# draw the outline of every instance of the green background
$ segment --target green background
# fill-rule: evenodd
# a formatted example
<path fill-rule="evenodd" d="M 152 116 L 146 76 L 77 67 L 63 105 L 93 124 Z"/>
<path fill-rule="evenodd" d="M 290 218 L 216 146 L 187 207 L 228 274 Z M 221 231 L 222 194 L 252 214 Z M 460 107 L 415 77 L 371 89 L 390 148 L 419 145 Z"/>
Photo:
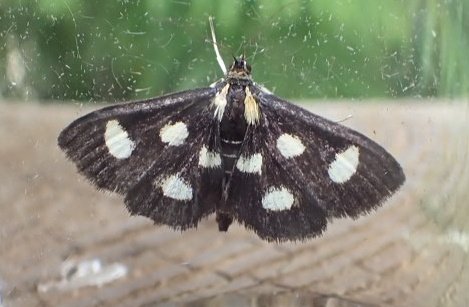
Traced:
<path fill-rule="evenodd" d="M 145 0 L 138 1 L 54 0 L 1 0 L 0 8 L 0 98 L 17 100 L 116 101 L 149 97 L 180 90 L 205 86 L 222 77 L 211 44 L 208 17 L 213 15 L 221 53 L 227 65 L 231 64 L 232 55 L 239 55 L 244 52 L 253 68 L 254 79 L 280 96 L 294 98 L 445 97 L 460 97 L 469 94 L 469 17 L 467 1 L 412 0 L 408 1 L 349 0 L 285 1 L 189 1 L 185 0 L 171 1 Z"/>

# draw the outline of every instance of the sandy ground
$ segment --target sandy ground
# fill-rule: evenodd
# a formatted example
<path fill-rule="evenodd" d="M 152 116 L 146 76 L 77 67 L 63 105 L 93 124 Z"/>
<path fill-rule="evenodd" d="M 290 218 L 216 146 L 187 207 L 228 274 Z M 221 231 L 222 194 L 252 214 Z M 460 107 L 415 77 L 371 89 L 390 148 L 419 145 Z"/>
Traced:
<path fill-rule="evenodd" d="M 254 234 L 235 224 L 228 233 L 219 233 L 212 217 L 202 223 L 199 228 L 182 233 L 155 226 L 145 218 L 128 216 L 121 197 L 97 191 L 79 174 L 56 146 L 56 139 L 61 129 L 74 119 L 88 111 L 76 106 L 0 103 L 0 296 L 4 306 L 151 306 L 157 304 L 195 304 L 199 306 L 245 305 L 262 306 L 327 306 L 469 306 L 468 220 L 467 188 L 469 180 L 468 160 L 468 104 L 428 103 L 420 101 L 390 104 L 350 103 L 333 103 L 309 105 L 313 111 L 335 120 L 354 115 L 344 123 L 373 138 L 394 154 L 404 167 L 408 179 L 404 187 L 377 212 L 357 220 L 338 220 L 329 224 L 327 233 L 318 239 L 300 243 L 273 244 L 262 241 Z"/>

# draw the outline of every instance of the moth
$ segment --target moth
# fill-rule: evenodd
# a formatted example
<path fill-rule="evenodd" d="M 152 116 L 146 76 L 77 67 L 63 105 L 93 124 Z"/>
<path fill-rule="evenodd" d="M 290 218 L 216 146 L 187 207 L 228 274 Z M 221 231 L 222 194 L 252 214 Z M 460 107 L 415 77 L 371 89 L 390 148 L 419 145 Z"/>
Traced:
<path fill-rule="evenodd" d="M 197 226 L 200 220 L 215 213 L 219 231 L 227 231 L 233 221 L 239 222 L 263 239 L 270 241 L 303 240 L 321 235 L 325 231 L 328 219 L 345 217 L 355 218 L 376 209 L 404 183 L 405 176 L 401 167 L 395 159 L 379 145 L 363 135 L 342 125 L 311 113 L 274 95 L 253 81 L 250 66 L 243 56 L 235 59 L 224 78 L 208 87 L 190 90 L 141 101 L 119 104 L 95 111 L 74 121 L 62 131 L 58 139 L 59 146 L 76 165 L 79 171 L 100 189 L 112 191 L 125 195 L 125 205 L 131 214 L 149 217 L 157 224 L 164 224 L 180 231 Z"/>

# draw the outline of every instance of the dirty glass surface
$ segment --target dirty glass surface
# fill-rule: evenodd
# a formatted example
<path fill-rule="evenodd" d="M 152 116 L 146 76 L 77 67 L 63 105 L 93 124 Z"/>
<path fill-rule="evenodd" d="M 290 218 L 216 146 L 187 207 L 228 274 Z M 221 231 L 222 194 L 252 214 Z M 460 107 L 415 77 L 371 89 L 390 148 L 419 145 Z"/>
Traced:
<path fill-rule="evenodd" d="M 168 303 L 207 305 L 318 305 L 337 304 L 341 306 L 464 306 L 469 304 L 468 237 L 468 173 L 469 13 L 466 1 L 299 1 L 69 1 L 65 0 L 33 1 L 3 0 L 0 9 L 0 306 L 66 305 L 71 306 L 132 306 Z M 253 69 L 253 78 L 277 95 L 303 105 L 307 109 L 362 132 L 388 149 L 402 165 L 408 178 L 402 189 L 379 210 L 357 220 L 335 220 L 321 238 L 304 242 L 276 244 L 263 242 L 250 231 L 236 225 L 226 234 L 218 233 L 212 216 L 197 228 L 181 233 L 139 217 L 129 217 L 121 197 L 94 189 L 55 146 L 58 133 L 71 121 L 102 105 L 146 98 L 209 85 L 223 76 L 214 54 L 207 20 L 213 15 L 220 53 L 228 66 L 234 56 L 245 54 Z"/>

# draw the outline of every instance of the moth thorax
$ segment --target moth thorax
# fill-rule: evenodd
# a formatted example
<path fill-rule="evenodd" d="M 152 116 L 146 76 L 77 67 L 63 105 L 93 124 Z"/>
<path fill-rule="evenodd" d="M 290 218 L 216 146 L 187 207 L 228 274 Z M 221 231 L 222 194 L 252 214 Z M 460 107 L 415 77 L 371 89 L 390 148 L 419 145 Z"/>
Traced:
<path fill-rule="evenodd" d="M 257 102 L 251 92 L 248 86 L 245 89 L 246 95 L 244 101 L 244 113 L 246 121 L 249 125 L 256 125 L 259 123 L 260 119 L 260 113 L 259 106 Z"/>

